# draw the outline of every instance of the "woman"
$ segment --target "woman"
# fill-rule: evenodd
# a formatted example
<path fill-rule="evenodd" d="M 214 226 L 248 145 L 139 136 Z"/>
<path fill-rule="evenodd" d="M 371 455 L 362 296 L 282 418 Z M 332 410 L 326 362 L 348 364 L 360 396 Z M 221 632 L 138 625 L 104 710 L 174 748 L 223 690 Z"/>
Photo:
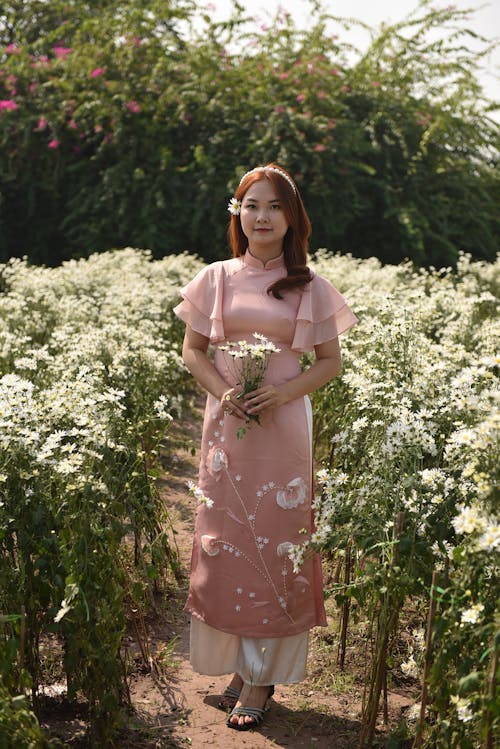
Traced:
<path fill-rule="evenodd" d="M 281 166 L 270 164 L 245 173 L 228 208 L 231 214 L 228 235 L 234 258 L 206 266 L 181 292 L 183 300 L 174 311 L 187 324 L 182 354 L 187 367 L 208 394 L 204 419 L 199 479 L 195 492 L 201 500 L 197 513 L 187 610 L 191 612 L 191 663 L 197 672 L 210 675 L 234 674 L 218 706 L 233 708 L 226 725 L 237 730 L 248 730 L 261 722 L 275 683 L 294 683 L 304 679 L 310 627 L 326 624 L 319 557 L 309 557 L 296 572 L 288 554 L 293 545 L 303 543 L 312 531 L 312 498 L 311 407 L 307 395 L 340 373 L 341 363 L 338 335 L 357 321 L 341 294 L 327 281 L 307 268 L 307 243 L 312 229 L 295 181 Z M 228 356 L 227 342 L 259 341 L 263 335 L 279 349 L 271 354 L 262 385 L 242 397 L 242 383 L 233 365 L 239 360 Z M 300 354 L 314 350 L 315 362 L 307 371 L 301 371 Z M 216 346 L 213 361 L 207 354 L 209 343 Z"/>

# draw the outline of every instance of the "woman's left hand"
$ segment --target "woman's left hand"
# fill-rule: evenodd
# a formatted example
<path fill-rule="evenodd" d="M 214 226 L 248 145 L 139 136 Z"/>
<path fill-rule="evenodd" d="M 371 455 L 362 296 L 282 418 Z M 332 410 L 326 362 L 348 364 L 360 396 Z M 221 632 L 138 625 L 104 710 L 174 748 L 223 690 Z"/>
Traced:
<path fill-rule="evenodd" d="M 271 385 L 266 385 L 255 390 L 245 395 L 243 399 L 245 411 L 249 415 L 264 415 L 270 412 L 287 402 L 283 392 L 279 386 Z"/>

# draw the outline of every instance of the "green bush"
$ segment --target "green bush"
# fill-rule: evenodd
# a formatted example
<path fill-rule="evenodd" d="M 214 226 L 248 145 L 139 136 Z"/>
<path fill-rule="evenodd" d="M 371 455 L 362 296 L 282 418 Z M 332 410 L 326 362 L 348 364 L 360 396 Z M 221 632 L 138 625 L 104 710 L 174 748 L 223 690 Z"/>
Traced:
<path fill-rule="evenodd" d="M 425 0 L 408 20 L 373 33 L 370 49 L 354 63 L 341 33 L 348 22 L 337 20 L 340 35 L 332 39 L 319 3 L 312 3 L 313 28 L 302 32 L 280 10 L 269 28 L 249 33 L 242 7 L 236 2 L 233 18 L 217 25 L 206 15 L 202 29 L 194 25 L 196 2 L 121 2 L 34 1 L 5 3 L 0 14 L 1 73 L 0 86 L 0 258 L 27 254 L 33 262 L 57 265 L 61 260 L 116 246 L 147 246 L 158 256 L 190 248 L 209 260 L 227 256 L 225 206 L 241 174 L 255 164 L 275 159 L 285 165 L 300 183 L 314 225 L 313 247 L 326 246 L 395 263 L 408 256 L 418 264 L 454 265 L 460 248 L 480 258 L 494 259 L 499 225 L 498 128 L 489 115 L 474 74 L 483 54 L 465 50 L 470 34 L 453 28 L 467 14 L 450 8 L 435 10 Z"/>

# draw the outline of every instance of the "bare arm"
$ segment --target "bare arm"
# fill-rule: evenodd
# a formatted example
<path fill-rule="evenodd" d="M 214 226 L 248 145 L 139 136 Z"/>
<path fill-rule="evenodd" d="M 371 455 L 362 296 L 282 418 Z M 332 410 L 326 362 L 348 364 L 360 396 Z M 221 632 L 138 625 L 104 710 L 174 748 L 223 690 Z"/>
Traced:
<path fill-rule="evenodd" d="M 260 388 L 244 397 L 247 414 L 257 414 L 272 410 L 290 401 L 301 397 L 314 391 L 339 374 L 341 370 L 341 355 L 339 342 L 337 338 L 315 347 L 316 360 L 310 368 L 291 380 L 276 386 L 268 385 Z"/>
<path fill-rule="evenodd" d="M 241 407 L 241 402 L 232 396 L 237 394 L 237 390 L 230 387 L 217 371 L 207 354 L 209 339 L 186 325 L 182 353 L 184 361 L 188 369 L 200 385 L 224 405 L 227 397 L 230 402 L 233 415 L 245 418 L 245 413 Z"/>

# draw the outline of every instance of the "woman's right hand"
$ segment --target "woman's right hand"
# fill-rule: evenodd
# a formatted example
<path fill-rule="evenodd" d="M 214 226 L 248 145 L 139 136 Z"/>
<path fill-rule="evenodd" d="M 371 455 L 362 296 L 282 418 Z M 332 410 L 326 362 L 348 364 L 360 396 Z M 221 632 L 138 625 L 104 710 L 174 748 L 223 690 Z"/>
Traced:
<path fill-rule="evenodd" d="M 244 409 L 242 400 L 238 398 L 241 391 L 235 388 L 230 388 L 223 393 L 220 401 L 222 410 L 223 410 L 224 414 L 231 415 L 243 420 L 247 420 L 248 416 Z"/>

